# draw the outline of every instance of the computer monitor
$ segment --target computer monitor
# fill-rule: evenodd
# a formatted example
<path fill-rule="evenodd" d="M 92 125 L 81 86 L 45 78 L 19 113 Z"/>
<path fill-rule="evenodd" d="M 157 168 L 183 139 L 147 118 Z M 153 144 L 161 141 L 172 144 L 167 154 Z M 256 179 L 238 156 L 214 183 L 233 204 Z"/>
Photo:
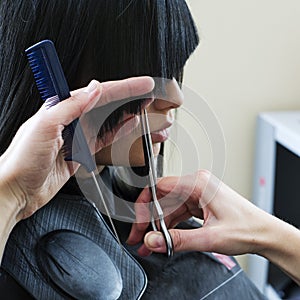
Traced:
<path fill-rule="evenodd" d="M 280 112 L 270 112 L 262 113 L 258 116 L 257 123 L 255 155 L 255 160 L 252 202 L 266 211 L 300 228 L 300 111 L 282 111 Z M 288 299 L 300 294 L 300 289 L 290 278 L 277 267 L 263 258 L 252 254 L 249 258 L 249 268 L 248 273 L 250 278 L 265 295 L 270 299 Z"/>

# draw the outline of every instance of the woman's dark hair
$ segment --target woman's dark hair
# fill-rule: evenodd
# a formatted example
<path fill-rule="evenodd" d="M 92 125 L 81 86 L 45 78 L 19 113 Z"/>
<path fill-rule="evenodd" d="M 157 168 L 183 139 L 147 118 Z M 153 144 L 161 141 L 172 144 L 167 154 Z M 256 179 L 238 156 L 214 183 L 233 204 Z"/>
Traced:
<path fill-rule="evenodd" d="M 0 0 L 0 7 L 0 124 L 0 154 L 5 151 L 20 125 L 36 112 L 42 103 L 38 94 L 24 51 L 28 47 L 44 39 L 51 39 L 55 45 L 71 90 L 84 86 L 92 79 L 103 81 L 121 79 L 132 76 L 149 75 L 155 77 L 174 78 L 181 81 L 183 69 L 186 61 L 198 44 L 197 32 L 188 8 L 184 0 L 13 0 Z M 105 129 L 110 129 L 118 122 L 124 111 L 138 112 L 140 106 L 134 102 L 125 105 L 112 114 L 105 124 Z"/>

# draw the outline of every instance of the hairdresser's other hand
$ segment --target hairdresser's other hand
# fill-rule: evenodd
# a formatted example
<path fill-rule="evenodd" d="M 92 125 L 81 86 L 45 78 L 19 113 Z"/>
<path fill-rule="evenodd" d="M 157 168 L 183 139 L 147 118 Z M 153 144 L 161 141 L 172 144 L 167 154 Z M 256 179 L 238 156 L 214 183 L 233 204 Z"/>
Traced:
<path fill-rule="evenodd" d="M 255 240 L 263 229 L 267 214 L 252 204 L 223 183 L 207 171 L 198 171 L 196 174 L 179 177 L 168 177 L 160 179 L 157 185 L 157 194 L 164 211 L 165 221 L 168 227 L 172 228 L 181 221 L 185 220 L 192 216 L 200 218 L 204 220 L 203 228 L 188 230 L 169 229 L 172 237 L 175 251 L 182 251 L 193 250 L 217 252 L 229 255 L 234 255 L 248 253 L 256 253 L 260 251 L 259 247 Z M 147 187 L 140 195 L 135 205 L 136 211 L 136 222 L 133 226 L 128 241 L 129 244 L 136 244 L 144 239 L 144 244 L 139 250 L 139 255 L 148 255 L 150 251 L 159 252 L 166 252 L 165 242 L 161 233 L 155 232 L 150 232 L 145 235 L 147 229 L 149 224 L 149 213 L 148 204 L 151 199 L 151 193 Z"/>
<path fill-rule="evenodd" d="M 162 203 L 166 217 L 165 221 L 171 227 L 191 216 L 195 216 L 204 219 L 203 227 L 196 229 L 186 230 L 170 229 L 175 251 L 188 251 L 193 250 L 205 252 L 215 252 L 228 255 L 236 255 L 249 253 L 261 255 L 278 266 L 300 285 L 300 257 L 299 253 L 300 241 L 300 233 L 299 229 L 260 209 L 227 186 L 207 171 L 199 171 L 193 175 L 181 177 L 169 177 L 161 179 L 157 185 L 157 193 Z M 136 244 L 144 239 L 144 243 L 139 250 L 139 255 L 146 255 L 152 252 L 166 252 L 166 246 L 161 233 L 155 232 L 150 232 L 144 235 L 149 224 L 149 213 L 148 204 L 151 199 L 150 189 L 144 189 L 137 201 L 136 206 L 137 222 L 133 226 L 128 240 L 128 244 Z"/>
<path fill-rule="evenodd" d="M 65 162 L 61 151 L 63 144 L 62 132 L 65 126 L 72 122 L 75 118 L 80 117 L 83 112 L 87 112 L 95 106 L 100 106 L 119 99 L 148 93 L 152 90 L 154 85 L 153 80 L 149 77 L 138 77 L 114 82 L 100 83 L 94 80 L 85 88 L 72 93 L 72 97 L 58 104 L 47 109 L 45 105 L 33 116 L 21 126 L 11 144 L 7 150 L 0 158 L 0 174 L 1 208 L 6 207 L 8 215 L 10 210 L 12 213 L 11 220 L 15 223 L 20 220 L 28 217 L 45 204 L 54 196 L 70 177 L 79 167 L 78 163 Z M 109 138 L 105 142 L 110 143 Z"/>

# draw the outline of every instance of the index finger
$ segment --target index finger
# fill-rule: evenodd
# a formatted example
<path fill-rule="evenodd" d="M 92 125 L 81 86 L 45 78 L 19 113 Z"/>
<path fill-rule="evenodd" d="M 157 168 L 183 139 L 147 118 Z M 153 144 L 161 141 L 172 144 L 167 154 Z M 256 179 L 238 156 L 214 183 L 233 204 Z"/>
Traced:
<path fill-rule="evenodd" d="M 140 96 L 145 95 L 143 98 L 154 89 L 154 81 L 151 77 L 147 76 L 143 76 L 141 77 L 134 77 L 122 80 L 105 82 L 101 83 L 102 89 L 102 94 L 100 99 L 96 105 L 96 107 L 102 106 L 114 101 L 130 98 L 130 100 L 133 100 L 141 98 Z M 148 97 L 149 99 L 149 94 Z"/>
<path fill-rule="evenodd" d="M 131 231 L 127 240 L 127 244 L 134 245 L 142 241 L 150 222 L 150 216 L 149 203 L 152 199 L 152 195 L 150 189 L 147 187 L 142 191 L 135 204 L 135 208 L 136 220 L 134 224 L 132 226 Z"/>

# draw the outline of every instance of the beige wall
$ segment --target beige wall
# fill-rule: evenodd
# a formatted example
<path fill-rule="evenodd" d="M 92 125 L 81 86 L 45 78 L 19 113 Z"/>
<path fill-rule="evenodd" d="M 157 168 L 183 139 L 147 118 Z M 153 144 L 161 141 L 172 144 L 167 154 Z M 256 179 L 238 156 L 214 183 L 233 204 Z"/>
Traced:
<path fill-rule="evenodd" d="M 197 25 L 201 40 L 200 45 L 188 63 L 185 72 L 185 85 L 204 97 L 217 116 L 224 131 L 226 146 L 226 166 L 224 180 L 246 197 L 251 198 L 251 189 L 254 141 L 255 118 L 260 111 L 269 110 L 279 110 L 300 109 L 300 0 L 294 0 L 253 0 L 249 1 L 233 0 L 187 0 Z"/>
<path fill-rule="evenodd" d="M 223 180 L 246 197 L 251 199 L 255 119 L 259 111 L 272 110 L 283 110 L 300 109 L 300 0 L 251 0 L 246 1 L 236 0 L 187 0 L 198 27 L 201 40 L 200 45 L 188 63 L 185 72 L 185 85 L 203 97 L 216 115 L 223 129 L 226 146 L 226 165 Z M 189 117 L 186 113 L 178 116 L 185 123 L 189 123 Z M 200 162 L 200 167 L 210 165 L 204 156 Z M 189 170 L 196 169 L 199 165 L 191 163 Z M 196 129 L 192 134 L 196 136 L 200 133 Z"/>

